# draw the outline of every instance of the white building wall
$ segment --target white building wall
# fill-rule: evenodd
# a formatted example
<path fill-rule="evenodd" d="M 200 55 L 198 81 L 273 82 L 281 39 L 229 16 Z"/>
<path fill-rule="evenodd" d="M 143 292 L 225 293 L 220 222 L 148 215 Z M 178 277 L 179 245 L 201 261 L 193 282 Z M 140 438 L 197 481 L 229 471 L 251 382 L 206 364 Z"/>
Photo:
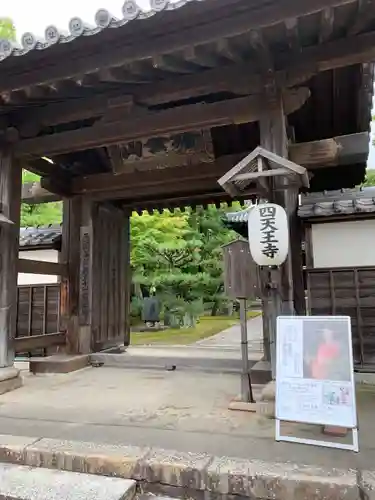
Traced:
<path fill-rule="evenodd" d="M 313 260 L 315 268 L 375 266 L 375 219 L 361 220 L 346 222 L 312 224 L 312 232 Z"/>
<path fill-rule="evenodd" d="M 22 250 L 22 248 L 19 252 L 19 258 L 33 260 L 45 261 L 50 262 L 58 262 L 58 251 L 51 249 L 27 250 Z M 18 285 L 26 285 L 43 284 L 58 283 L 58 275 L 46 275 L 32 274 L 18 273 Z"/>

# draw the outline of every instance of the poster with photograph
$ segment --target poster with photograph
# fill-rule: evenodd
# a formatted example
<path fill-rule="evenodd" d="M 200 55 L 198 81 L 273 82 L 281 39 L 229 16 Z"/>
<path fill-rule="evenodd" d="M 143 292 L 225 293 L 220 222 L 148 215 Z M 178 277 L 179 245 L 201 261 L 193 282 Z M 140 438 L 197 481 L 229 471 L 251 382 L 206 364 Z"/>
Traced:
<path fill-rule="evenodd" d="M 281 420 L 315 424 L 340 426 L 353 429 L 357 426 L 355 396 L 351 331 L 350 317 L 331 316 L 327 317 L 310 316 L 300 317 L 278 317 L 277 322 L 276 361 L 276 418 Z"/>

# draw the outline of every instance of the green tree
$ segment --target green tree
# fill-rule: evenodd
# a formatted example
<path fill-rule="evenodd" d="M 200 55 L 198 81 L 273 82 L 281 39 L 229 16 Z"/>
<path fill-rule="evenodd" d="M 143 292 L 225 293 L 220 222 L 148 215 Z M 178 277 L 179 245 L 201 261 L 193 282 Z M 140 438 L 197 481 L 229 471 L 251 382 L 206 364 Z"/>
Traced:
<path fill-rule="evenodd" d="M 0 18 L 0 39 L 14 40 L 16 39 L 16 35 L 15 28 L 13 24 L 13 21 L 9 18 Z"/>
<path fill-rule="evenodd" d="M 211 304 L 213 316 L 218 311 L 220 304 L 225 298 L 223 292 L 222 246 L 236 236 L 222 225 L 222 219 L 227 209 L 210 206 L 206 210 L 200 209 L 195 212 L 189 209 L 184 213 L 178 212 L 171 214 L 166 211 L 161 214 L 138 216 L 134 215 L 131 222 L 132 250 L 132 261 L 134 281 L 142 287 L 147 288 L 155 287 L 157 292 L 171 308 L 179 308 L 189 312 L 197 311 L 202 303 Z"/>
<path fill-rule="evenodd" d="M 363 182 L 362 186 L 375 186 L 375 169 L 370 169 L 372 170 L 367 170 L 366 175 L 366 177 L 364 183 Z"/>
<path fill-rule="evenodd" d="M 62 222 L 62 202 L 53 202 L 49 203 L 30 205 L 22 202 L 21 209 L 21 227 L 27 227 L 44 226 L 52 224 L 58 224 Z M 40 177 L 35 174 L 24 170 L 23 172 L 22 179 L 23 183 L 36 182 L 40 182 Z"/>

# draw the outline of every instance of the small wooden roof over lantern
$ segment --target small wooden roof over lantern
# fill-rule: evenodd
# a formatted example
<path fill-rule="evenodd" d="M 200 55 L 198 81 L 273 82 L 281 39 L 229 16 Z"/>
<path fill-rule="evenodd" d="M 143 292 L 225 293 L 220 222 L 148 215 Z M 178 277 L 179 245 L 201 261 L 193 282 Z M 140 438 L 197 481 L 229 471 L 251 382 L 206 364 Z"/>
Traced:
<path fill-rule="evenodd" d="M 222 186 L 224 190 L 234 197 L 243 196 L 254 183 L 258 184 L 260 191 L 264 186 L 264 180 L 271 177 L 281 176 L 292 177 L 298 176 L 302 185 L 309 188 L 309 179 L 307 169 L 285 158 L 279 156 L 261 147 L 257 147 L 255 150 L 244 158 L 223 176 L 219 179 L 218 183 Z"/>

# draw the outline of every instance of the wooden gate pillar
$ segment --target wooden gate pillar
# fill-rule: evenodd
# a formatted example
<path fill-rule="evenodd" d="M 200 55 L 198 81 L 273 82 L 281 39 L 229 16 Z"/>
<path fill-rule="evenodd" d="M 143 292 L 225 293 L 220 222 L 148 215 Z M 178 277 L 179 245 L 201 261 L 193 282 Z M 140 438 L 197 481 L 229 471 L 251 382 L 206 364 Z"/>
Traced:
<path fill-rule="evenodd" d="M 122 210 L 108 203 L 100 203 L 95 207 L 92 228 L 92 279 L 91 346 L 95 351 L 120 345 L 128 345 L 130 338 L 130 287 L 131 283 L 130 268 L 130 251 L 129 240 L 130 222 L 129 215 Z"/>
<path fill-rule="evenodd" d="M 23 384 L 18 371 L 14 367 L 14 352 L 13 339 L 15 339 L 17 306 L 17 269 L 18 261 L 20 214 L 22 169 L 18 163 L 12 161 L 12 155 L 10 150 L 2 149 L 0 153 L 0 394 L 19 387 Z"/>
<path fill-rule="evenodd" d="M 284 178 L 274 180 L 273 189 L 273 201 L 284 207 L 288 215 L 290 243 L 290 249 L 287 261 L 281 268 L 281 290 L 282 310 L 284 314 L 305 314 L 305 298 L 302 261 L 302 232 L 297 215 L 299 186 Z M 283 157 L 288 157 L 288 140 L 286 128 L 286 117 L 284 113 L 281 92 L 277 91 L 274 95 L 266 97 L 266 110 L 260 122 L 261 145 L 266 149 Z"/>
<path fill-rule="evenodd" d="M 81 255 L 81 228 L 83 221 L 83 210 L 87 218 L 87 202 L 81 197 L 64 200 L 63 207 L 62 250 L 61 248 L 60 259 L 67 264 L 67 272 L 61 281 L 61 304 L 60 319 L 61 327 L 66 333 L 67 339 L 66 350 L 68 354 L 85 354 L 91 351 L 85 337 L 87 333 L 84 329 L 81 333 L 80 322 L 80 277 Z"/>
<path fill-rule="evenodd" d="M 67 276 L 61 280 L 61 326 L 67 335 L 67 354 L 85 354 L 121 344 L 129 345 L 130 336 L 130 274 L 129 215 L 110 204 L 94 202 L 83 196 L 64 201 L 63 230 L 61 260 L 67 263 Z"/>

